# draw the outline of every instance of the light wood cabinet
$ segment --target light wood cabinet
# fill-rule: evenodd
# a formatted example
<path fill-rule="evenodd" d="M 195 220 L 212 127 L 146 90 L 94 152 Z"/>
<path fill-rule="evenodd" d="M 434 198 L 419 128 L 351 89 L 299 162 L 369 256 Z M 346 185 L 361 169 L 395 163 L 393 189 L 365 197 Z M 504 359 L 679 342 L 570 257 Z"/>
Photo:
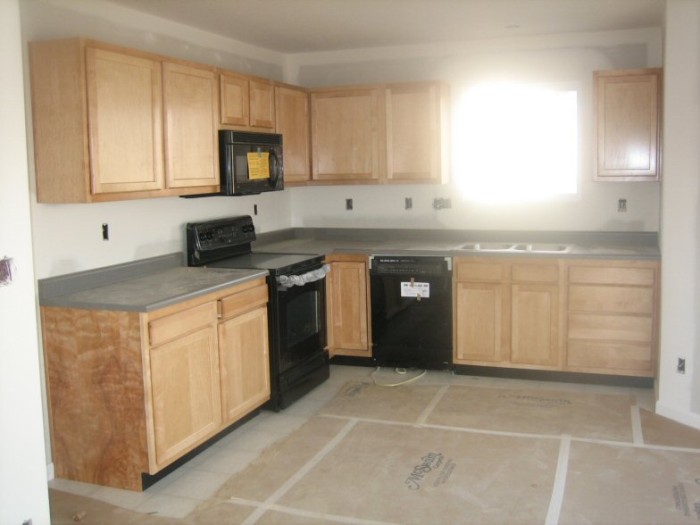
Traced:
<path fill-rule="evenodd" d="M 92 202 L 190 194 L 217 191 L 219 187 L 217 163 L 212 164 L 211 152 L 216 153 L 215 128 L 211 127 L 212 111 L 218 111 L 218 95 L 209 93 L 202 93 L 182 72 L 198 68 L 166 63 L 163 57 L 84 39 L 57 40 L 30 43 L 31 84 L 35 163 L 38 202 Z"/>
<path fill-rule="evenodd" d="M 342 183 L 439 183 L 447 181 L 448 163 L 448 128 L 447 87 L 439 82 L 360 86 L 344 88 L 324 88 L 311 91 L 313 182 Z"/>
<path fill-rule="evenodd" d="M 384 174 L 385 165 L 383 141 L 384 134 L 382 109 L 383 105 L 383 91 L 378 87 L 345 88 L 316 90 L 311 92 L 311 120 L 313 160 L 312 165 L 312 177 L 315 181 L 338 182 L 377 182 Z"/>
<path fill-rule="evenodd" d="M 654 377 L 658 342 L 658 296 L 659 264 L 654 261 L 611 261 L 578 260 L 568 262 L 568 329 L 566 359 L 566 370 Z"/>
<path fill-rule="evenodd" d="M 325 260 L 332 266 L 326 281 L 327 289 L 327 323 L 329 356 L 340 355 L 362 357 L 371 357 L 371 351 L 369 295 L 368 265 L 366 256 L 362 255 L 340 254 L 332 254 Z"/>
<path fill-rule="evenodd" d="M 219 182 L 217 102 L 218 92 L 216 75 L 213 70 L 173 63 L 164 63 L 165 147 L 167 187 L 171 188 L 218 187 Z"/>
<path fill-rule="evenodd" d="M 560 263 L 554 259 L 530 259 L 526 260 L 471 257 L 455 259 L 454 364 L 473 364 L 522 368 L 555 369 L 560 367 L 560 338 L 561 330 L 560 295 L 562 291 Z"/>
<path fill-rule="evenodd" d="M 283 135 L 284 155 L 284 171 L 285 183 L 307 183 L 311 178 L 310 125 L 309 93 L 303 89 L 285 85 L 275 85 L 275 93 L 276 131 Z"/>
<path fill-rule="evenodd" d="M 224 424 L 232 423 L 270 399 L 270 373 L 267 305 L 268 293 L 266 285 L 259 284 L 234 295 L 221 299 L 219 303 L 220 320 L 219 327 L 219 338 L 222 402 Z"/>
<path fill-rule="evenodd" d="M 221 106 L 220 123 L 231 127 L 266 132 L 273 132 L 275 127 L 275 104 L 274 89 L 272 81 L 266 79 L 251 77 L 231 72 L 221 72 L 220 77 Z"/>
<path fill-rule="evenodd" d="M 147 385 L 147 401 L 151 408 L 152 417 L 147 420 L 147 428 L 153 439 L 149 440 L 150 471 L 156 472 L 219 431 L 222 422 L 216 325 L 217 321 L 216 303 L 210 302 L 148 322 L 149 346 L 145 354 Z"/>
<path fill-rule="evenodd" d="M 444 84 L 431 82 L 387 85 L 385 89 L 386 127 L 386 181 L 392 183 L 446 183 L 448 170 L 448 105 L 447 88 Z"/>
<path fill-rule="evenodd" d="M 661 96 L 662 73 L 661 69 L 637 69 L 639 70 L 599 71 L 594 73 L 595 95 L 597 169 L 595 180 L 627 180 L 632 181 L 659 180 L 661 173 Z"/>
<path fill-rule="evenodd" d="M 256 279 L 230 288 L 150 312 L 88 310 L 58 307 L 42 307 L 41 312 L 51 425 L 53 461 L 56 477 L 133 490 L 143 490 L 142 474 L 155 474 L 263 404 L 270 397 L 267 313 L 267 286 L 264 279 Z"/>

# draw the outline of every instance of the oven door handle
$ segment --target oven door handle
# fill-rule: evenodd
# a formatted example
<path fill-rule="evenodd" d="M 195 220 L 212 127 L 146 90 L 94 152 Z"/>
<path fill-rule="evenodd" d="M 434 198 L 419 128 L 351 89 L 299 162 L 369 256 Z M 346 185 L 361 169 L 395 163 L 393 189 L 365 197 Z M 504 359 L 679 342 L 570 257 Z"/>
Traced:
<path fill-rule="evenodd" d="M 298 275 L 279 275 L 276 279 L 279 286 L 284 289 L 290 288 L 294 286 L 303 286 L 306 284 L 315 282 L 324 279 L 331 269 L 330 264 L 325 264 L 317 269 Z"/>

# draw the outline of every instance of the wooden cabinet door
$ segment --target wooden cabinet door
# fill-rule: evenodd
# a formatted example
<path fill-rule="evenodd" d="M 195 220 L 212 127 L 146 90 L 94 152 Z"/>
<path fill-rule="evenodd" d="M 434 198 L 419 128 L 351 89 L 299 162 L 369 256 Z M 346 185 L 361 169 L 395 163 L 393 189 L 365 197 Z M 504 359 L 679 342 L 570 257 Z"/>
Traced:
<path fill-rule="evenodd" d="M 165 143 L 166 183 L 168 188 L 198 188 L 202 191 L 208 190 L 217 191 L 219 187 L 218 148 L 218 97 L 217 76 L 212 70 L 165 62 L 164 69 Z"/>
<path fill-rule="evenodd" d="M 313 161 L 312 178 L 319 181 L 356 181 L 369 182 L 378 181 L 383 175 L 385 162 L 383 144 L 384 128 L 382 111 L 382 91 L 378 88 L 359 88 L 353 89 L 326 90 L 311 93 L 311 120 Z"/>
<path fill-rule="evenodd" d="M 213 322 L 184 335 L 149 349 L 149 369 L 153 440 L 150 461 L 152 470 L 157 471 L 215 434 L 220 430 L 222 422 L 218 357 L 217 334 L 214 317 Z M 172 328 L 166 326 L 163 331 L 176 333 L 184 318 L 178 314 L 157 321 L 163 325 L 174 324 Z"/>
<path fill-rule="evenodd" d="M 412 83 L 387 86 L 385 93 L 386 101 L 386 132 L 387 162 L 386 179 L 390 182 L 425 182 L 438 183 L 443 181 L 447 161 L 444 147 L 447 143 L 446 128 L 447 121 L 446 112 L 445 88 L 437 83 Z"/>
<path fill-rule="evenodd" d="M 499 364 L 507 359 L 507 345 L 504 345 L 506 315 L 504 311 L 504 288 L 502 284 L 490 283 L 472 283 L 462 282 L 456 284 L 455 317 L 455 340 L 454 363 L 459 364 L 471 364 L 476 363 Z"/>
<path fill-rule="evenodd" d="M 270 399 L 269 353 L 267 308 L 261 307 L 219 323 L 219 334 L 221 377 L 221 392 L 224 424 L 232 423 Z"/>
<path fill-rule="evenodd" d="M 287 86 L 275 86 L 276 131 L 283 135 L 284 155 L 284 173 L 285 183 L 304 182 L 309 181 L 311 177 L 310 156 L 310 131 L 309 108 L 309 95 L 305 90 L 292 88 Z"/>
<path fill-rule="evenodd" d="M 220 91 L 221 95 L 220 108 L 221 114 L 220 116 L 222 124 L 247 127 L 249 124 L 249 82 L 247 78 L 241 75 L 236 75 L 228 73 L 222 73 L 220 76 Z"/>
<path fill-rule="evenodd" d="M 86 54 L 87 93 L 90 161 L 91 173 L 91 193 L 96 194 L 158 190 L 164 188 L 162 142 L 162 123 L 161 66 L 157 61 L 141 57 L 88 46 Z"/>
<path fill-rule="evenodd" d="M 660 110 L 661 104 L 661 69 L 645 69 L 644 70 L 604 71 L 594 73 L 596 100 L 596 123 L 597 169 L 596 180 L 659 180 L 661 170 Z"/>
<path fill-rule="evenodd" d="M 268 80 L 260 80 L 250 79 L 249 84 L 249 124 L 252 129 L 268 132 L 272 132 L 275 127 L 275 103 L 274 88 L 272 82 Z"/>
<path fill-rule="evenodd" d="M 511 290 L 511 362 L 520 365 L 534 365 L 539 368 L 544 367 L 558 368 L 559 364 L 559 287 L 552 285 L 530 284 L 513 284 Z"/>
<path fill-rule="evenodd" d="M 354 258 L 350 256 L 345 260 L 331 261 L 331 270 L 327 277 L 328 339 L 329 354 L 367 357 L 371 357 L 371 351 L 369 331 L 368 288 L 366 257 Z"/>
<path fill-rule="evenodd" d="M 658 339 L 658 263 L 639 261 L 572 261 L 568 265 L 568 321 L 566 361 L 566 369 L 573 371 L 654 377 Z"/>

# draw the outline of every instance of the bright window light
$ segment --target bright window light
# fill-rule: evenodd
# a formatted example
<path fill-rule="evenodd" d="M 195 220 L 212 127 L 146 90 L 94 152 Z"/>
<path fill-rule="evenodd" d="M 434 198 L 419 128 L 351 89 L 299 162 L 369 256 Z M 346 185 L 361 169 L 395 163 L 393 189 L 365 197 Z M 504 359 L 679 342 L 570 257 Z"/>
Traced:
<path fill-rule="evenodd" d="M 466 93 L 457 109 L 453 146 L 455 153 L 455 179 L 465 199 L 489 202 L 504 202 L 543 200 L 557 196 L 577 194 L 578 153 L 577 92 L 528 85 L 505 84 L 485 84 L 474 87 Z"/>

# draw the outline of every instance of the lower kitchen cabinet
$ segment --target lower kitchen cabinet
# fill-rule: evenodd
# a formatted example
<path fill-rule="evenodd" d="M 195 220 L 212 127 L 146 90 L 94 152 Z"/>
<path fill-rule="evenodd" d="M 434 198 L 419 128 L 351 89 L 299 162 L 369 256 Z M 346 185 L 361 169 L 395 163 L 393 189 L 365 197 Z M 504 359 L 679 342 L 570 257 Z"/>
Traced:
<path fill-rule="evenodd" d="M 325 260 L 332 266 L 327 278 L 327 327 L 329 356 L 338 355 L 361 357 L 371 357 L 369 294 L 368 265 L 368 259 L 366 255 L 343 254 L 332 254 Z"/>
<path fill-rule="evenodd" d="M 560 303 L 560 263 L 554 259 L 536 259 L 520 260 L 470 257 L 455 259 L 455 301 L 454 324 L 455 330 L 454 363 L 459 364 L 495 366 L 522 368 L 555 369 L 559 367 L 561 322 Z"/>
<path fill-rule="evenodd" d="M 150 388 L 145 397 L 152 410 L 152 418 L 147 421 L 148 433 L 154 438 L 149 441 L 149 468 L 156 472 L 195 446 L 213 435 L 220 429 L 222 422 L 216 326 L 217 321 L 216 302 L 209 302 L 202 305 L 184 310 L 150 322 L 148 327 L 150 344 L 145 358 Z"/>
<path fill-rule="evenodd" d="M 618 261 L 576 260 L 568 263 L 568 331 L 565 369 L 573 371 L 653 377 L 655 373 L 658 341 L 659 263 L 654 261 Z"/>
<path fill-rule="evenodd" d="M 56 477 L 133 490 L 143 490 L 142 474 L 155 474 L 263 404 L 270 397 L 267 316 L 267 286 L 264 279 L 257 279 L 151 312 L 89 310 L 60 307 L 41 307 L 41 313 L 50 411 L 53 461 Z"/>

